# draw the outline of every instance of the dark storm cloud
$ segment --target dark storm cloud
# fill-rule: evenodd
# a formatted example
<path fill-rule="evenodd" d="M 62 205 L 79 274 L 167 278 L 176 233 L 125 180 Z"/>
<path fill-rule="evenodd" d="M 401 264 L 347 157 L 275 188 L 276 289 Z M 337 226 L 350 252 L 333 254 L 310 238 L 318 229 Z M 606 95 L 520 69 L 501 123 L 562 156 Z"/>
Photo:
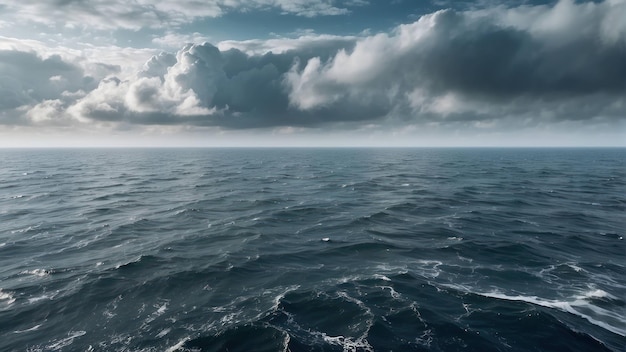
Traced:
<path fill-rule="evenodd" d="M 438 16 L 435 27 L 434 43 L 430 45 L 426 53 L 417 52 L 413 59 L 423 65 L 420 72 L 428 77 L 433 88 L 444 90 L 454 90 L 466 93 L 505 98 L 523 95 L 542 96 L 562 96 L 583 95 L 599 93 L 617 93 L 624 92 L 626 88 L 626 46 L 624 42 L 607 43 L 602 41 L 601 32 L 578 33 L 576 40 L 561 40 L 558 36 L 554 38 L 545 38 L 534 36 L 527 31 L 510 27 L 504 27 L 489 23 L 470 21 L 462 14 L 451 11 L 444 11 Z"/>

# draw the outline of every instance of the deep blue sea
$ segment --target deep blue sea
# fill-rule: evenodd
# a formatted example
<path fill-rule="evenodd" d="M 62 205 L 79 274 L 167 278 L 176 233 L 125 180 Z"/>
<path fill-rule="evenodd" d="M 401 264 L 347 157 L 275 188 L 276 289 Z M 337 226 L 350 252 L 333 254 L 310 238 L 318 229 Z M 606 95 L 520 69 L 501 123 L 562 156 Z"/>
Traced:
<path fill-rule="evenodd" d="M 0 351 L 521 351 L 626 351 L 626 149 L 63 149 L 54 150 L 0 150 Z"/>

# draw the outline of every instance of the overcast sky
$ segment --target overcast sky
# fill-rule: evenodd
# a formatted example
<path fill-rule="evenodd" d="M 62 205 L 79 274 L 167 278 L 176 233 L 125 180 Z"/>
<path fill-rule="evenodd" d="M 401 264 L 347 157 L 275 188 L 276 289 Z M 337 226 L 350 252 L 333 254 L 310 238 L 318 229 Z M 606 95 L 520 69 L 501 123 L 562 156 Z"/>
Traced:
<path fill-rule="evenodd" d="M 0 0 L 0 147 L 49 146 L 550 146 L 626 146 L 626 0 L 574 1 L 479 0 L 475 1 L 409 0 Z"/>

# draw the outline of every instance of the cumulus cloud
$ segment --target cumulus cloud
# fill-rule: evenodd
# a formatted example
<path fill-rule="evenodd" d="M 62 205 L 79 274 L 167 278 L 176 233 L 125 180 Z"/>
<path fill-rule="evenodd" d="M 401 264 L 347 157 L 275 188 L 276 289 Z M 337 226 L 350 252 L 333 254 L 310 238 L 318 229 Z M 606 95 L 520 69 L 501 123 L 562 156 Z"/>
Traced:
<path fill-rule="evenodd" d="M 578 4 L 565 0 L 551 8 L 543 6 L 473 12 L 458 12 L 447 10 L 424 16 L 414 23 L 400 26 L 389 34 L 381 34 L 360 39 L 352 51 L 341 50 L 327 62 L 314 58 L 289 73 L 286 80 L 291 105 L 307 111 L 337 104 L 360 104 L 355 97 L 392 95 L 389 113 L 393 111 L 420 119 L 492 119 L 507 116 L 534 115 L 537 121 L 602 117 L 623 118 L 625 112 L 621 108 L 626 90 L 626 35 L 622 30 L 605 26 L 616 17 L 626 18 L 626 1 Z M 541 111 L 551 107 L 549 115 Z"/>
<path fill-rule="evenodd" d="M 221 16 L 228 12 L 258 10 L 277 9 L 283 13 L 306 17 L 310 17 L 348 14 L 350 7 L 365 5 L 366 1 L 308 0 L 218 0 L 210 1 L 188 0 L 140 0 L 134 1 L 110 0 L 75 0 L 53 1 L 25 0 L 21 1 L 7 0 L 0 0 L 0 8 L 13 19 L 25 20 L 52 26 L 59 25 L 77 27 L 90 27 L 100 29 L 116 29 L 120 28 L 137 29 L 148 27 L 174 26 L 195 21 L 202 18 L 213 18 Z"/>
<path fill-rule="evenodd" d="M 563 0 L 552 7 L 542 6 L 461 11 L 445 10 L 423 16 L 413 23 L 398 26 L 388 33 L 348 37 L 309 34 L 298 38 L 223 42 L 215 46 L 208 43 L 187 45 L 176 53 L 163 53 L 149 58 L 141 70 L 130 75 L 109 76 L 96 82 L 79 84 L 84 74 L 51 58 L 38 82 L 31 77 L 18 77 L 4 82 L 1 106 L 13 108 L 26 104 L 31 107 L 30 120 L 47 121 L 54 113 L 87 123 L 100 121 L 142 125 L 185 125 L 230 128 L 341 126 L 345 128 L 386 126 L 393 127 L 429 125 L 471 125 L 477 128 L 495 129 L 504 126 L 536 126 L 568 121 L 587 123 L 619 124 L 626 115 L 626 31 L 620 18 L 626 18 L 626 0 L 579 4 L 569 0 Z M 67 84 L 63 91 L 83 93 L 58 95 L 63 90 L 50 88 L 58 84 Z M 44 58 L 29 57 L 34 63 L 43 64 Z M 30 85 L 38 85 L 33 92 L 27 90 Z M 24 88 L 14 89 L 20 83 Z"/>
<path fill-rule="evenodd" d="M 94 78 L 86 75 L 81 68 L 65 61 L 59 55 L 54 55 L 44 58 L 30 52 L 0 50 L 0 99 L 0 112 L 15 111 L 14 115 L 23 115 L 30 116 L 28 107 L 38 107 L 42 113 L 46 109 L 45 115 L 49 116 L 50 107 L 59 107 L 59 96 L 64 92 L 73 92 L 83 89 L 89 89 L 97 84 Z"/>
<path fill-rule="evenodd" d="M 133 66 L 127 56 L 141 60 L 141 56 L 148 57 L 144 51 L 135 49 L 121 50 L 113 50 L 109 47 L 103 48 L 86 48 L 79 50 L 57 47 L 51 48 L 40 42 L 32 40 L 19 40 L 14 38 L 0 37 L 0 125 L 23 124 L 47 124 L 60 125 L 73 123 L 75 119 L 68 113 L 67 109 L 98 86 L 100 81 L 108 76 L 122 74 Z M 135 72 L 140 65 L 130 69 Z M 122 69 L 122 63 L 126 69 Z"/>

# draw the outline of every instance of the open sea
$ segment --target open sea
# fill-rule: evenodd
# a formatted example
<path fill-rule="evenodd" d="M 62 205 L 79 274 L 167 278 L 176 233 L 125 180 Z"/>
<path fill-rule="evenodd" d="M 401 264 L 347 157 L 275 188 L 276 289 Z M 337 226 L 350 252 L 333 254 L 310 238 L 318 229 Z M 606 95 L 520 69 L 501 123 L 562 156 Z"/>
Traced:
<path fill-rule="evenodd" d="M 534 351 L 626 351 L 626 149 L 98 149 L 0 150 L 0 351 Z"/>

